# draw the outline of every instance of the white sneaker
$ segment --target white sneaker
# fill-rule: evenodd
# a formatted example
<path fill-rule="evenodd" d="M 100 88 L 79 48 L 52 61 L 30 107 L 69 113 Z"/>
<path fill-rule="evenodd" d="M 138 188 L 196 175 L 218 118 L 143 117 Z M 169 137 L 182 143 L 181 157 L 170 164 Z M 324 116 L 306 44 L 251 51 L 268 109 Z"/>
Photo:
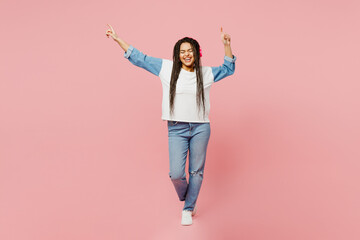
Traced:
<path fill-rule="evenodd" d="M 181 224 L 184 225 L 191 225 L 192 223 L 192 211 L 184 210 L 182 212 L 182 217 Z"/>
<path fill-rule="evenodd" d="M 197 208 L 195 204 L 193 211 L 192 212 L 192 216 L 194 216 L 196 214 Z"/>

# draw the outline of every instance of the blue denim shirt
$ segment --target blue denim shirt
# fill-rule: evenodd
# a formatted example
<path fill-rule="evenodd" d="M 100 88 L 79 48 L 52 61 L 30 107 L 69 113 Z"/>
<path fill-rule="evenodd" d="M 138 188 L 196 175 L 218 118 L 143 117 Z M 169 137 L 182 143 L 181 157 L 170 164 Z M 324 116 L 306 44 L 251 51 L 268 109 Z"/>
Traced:
<path fill-rule="evenodd" d="M 135 65 L 144 69 L 152 73 L 157 76 L 159 76 L 162 64 L 162 59 L 160 58 L 152 57 L 144 54 L 137 49 L 130 45 L 128 49 L 124 54 L 125 58 L 129 59 L 129 61 Z M 233 55 L 233 59 L 227 56 L 224 56 L 224 63 L 220 66 L 214 67 L 210 67 L 212 68 L 212 72 L 214 76 L 214 83 L 224 78 L 233 74 L 235 70 L 235 66 L 236 56 Z"/>

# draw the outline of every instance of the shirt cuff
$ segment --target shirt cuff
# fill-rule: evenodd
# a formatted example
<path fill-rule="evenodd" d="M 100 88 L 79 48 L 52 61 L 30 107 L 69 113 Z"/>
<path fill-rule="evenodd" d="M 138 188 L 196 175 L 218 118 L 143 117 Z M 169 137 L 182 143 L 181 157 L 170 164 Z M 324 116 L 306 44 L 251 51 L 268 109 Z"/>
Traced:
<path fill-rule="evenodd" d="M 131 45 L 130 45 L 127 50 L 124 54 L 125 59 L 126 58 L 129 58 L 131 54 L 132 50 L 133 52 L 134 47 Z"/>
<path fill-rule="evenodd" d="M 236 61 L 237 57 L 236 59 L 236 56 L 233 55 L 233 58 L 231 58 L 227 56 L 224 57 L 224 59 L 232 63 Z"/>

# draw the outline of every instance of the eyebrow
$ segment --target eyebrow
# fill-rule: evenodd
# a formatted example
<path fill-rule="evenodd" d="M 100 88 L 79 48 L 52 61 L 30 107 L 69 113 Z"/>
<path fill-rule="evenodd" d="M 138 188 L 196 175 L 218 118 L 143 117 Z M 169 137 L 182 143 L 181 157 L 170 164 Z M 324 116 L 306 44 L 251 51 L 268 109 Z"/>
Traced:
<path fill-rule="evenodd" d="M 189 50 L 194 50 L 192 48 L 188 48 L 190 49 L 186 49 Z M 180 52 L 185 51 L 187 50 L 180 50 Z"/>

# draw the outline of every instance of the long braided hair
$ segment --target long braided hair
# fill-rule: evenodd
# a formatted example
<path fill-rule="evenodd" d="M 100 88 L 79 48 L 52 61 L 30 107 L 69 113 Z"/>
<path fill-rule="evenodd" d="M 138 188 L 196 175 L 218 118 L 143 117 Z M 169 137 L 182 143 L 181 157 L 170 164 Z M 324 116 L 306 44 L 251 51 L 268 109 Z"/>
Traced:
<path fill-rule="evenodd" d="M 190 43 L 193 49 L 194 63 L 194 69 L 196 72 L 197 81 L 196 92 L 196 98 L 198 110 L 202 107 L 203 111 L 203 118 L 205 115 L 205 100 L 204 96 L 203 77 L 201 69 L 202 67 L 200 57 L 200 45 L 194 38 L 185 37 L 177 41 L 174 47 L 173 52 L 173 65 L 170 84 L 170 90 L 169 94 L 170 102 L 170 115 L 172 115 L 174 111 L 174 106 L 176 90 L 176 86 L 179 75 L 182 67 L 182 63 L 180 59 L 180 48 L 181 44 L 185 42 Z"/>

